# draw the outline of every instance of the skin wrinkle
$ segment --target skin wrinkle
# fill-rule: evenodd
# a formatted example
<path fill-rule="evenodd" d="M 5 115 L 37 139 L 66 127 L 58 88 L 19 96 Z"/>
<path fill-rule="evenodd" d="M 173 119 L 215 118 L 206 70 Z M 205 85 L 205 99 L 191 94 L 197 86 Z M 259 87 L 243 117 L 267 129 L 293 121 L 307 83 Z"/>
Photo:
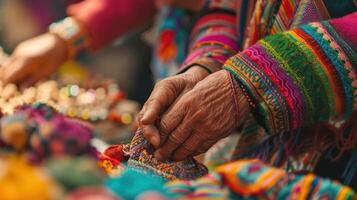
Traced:
<path fill-rule="evenodd" d="M 208 76 L 208 72 L 200 66 L 193 66 L 183 73 L 163 80 L 155 88 L 144 107 L 139 116 L 139 123 L 143 131 L 144 136 L 148 139 L 150 143 L 153 143 L 152 136 L 158 137 L 159 142 L 159 147 L 154 154 L 157 159 L 170 159 L 180 160 L 200 154 L 208 149 L 219 140 L 227 136 L 234 131 L 240 120 L 236 118 L 241 115 L 237 113 L 236 102 L 240 103 L 247 108 L 249 107 L 248 103 L 239 87 L 235 86 L 226 70 L 221 70 Z M 243 112 L 249 112 L 249 109 L 242 109 Z M 151 110 L 156 107 L 156 111 Z"/>
<path fill-rule="evenodd" d="M 237 114 L 236 116 L 235 100 L 232 96 L 232 92 L 231 81 L 229 75 L 226 71 L 221 71 L 214 74 L 215 76 L 211 75 L 200 82 L 189 92 L 182 96 L 182 97 L 166 114 L 163 118 L 169 117 L 169 120 L 165 121 L 165 126 L 170 127 L 179 126 L 169 134 L 172 141 L 167 142 L 159 149 L 157 154 L 160 154 L 159 158 L 170 158 L 173 154 L 172 158 L 175 160 L 180 160 L 185 158 L 188 156 L 194 156 L 205 151 L 220 139 L 229 135 L 236 128 Z M 177 115 L 184 116 L 181 124 L 177 125 L 170 117 L 172 115 Z M 172 147 L 170 143 L 174 144 Z"/>

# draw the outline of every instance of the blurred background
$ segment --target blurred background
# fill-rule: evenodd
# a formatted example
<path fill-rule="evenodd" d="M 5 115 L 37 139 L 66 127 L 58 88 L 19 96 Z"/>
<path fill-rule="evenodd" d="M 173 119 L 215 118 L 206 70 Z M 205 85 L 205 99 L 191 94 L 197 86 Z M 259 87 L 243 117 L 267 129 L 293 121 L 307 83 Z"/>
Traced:
<path fill-rule="evenodd" d="M 118 84 L 126 93 L 128 98 L 143 104 L 151 91 L 153 84 L 152 74 L 150 70 L 151 50 L 150 46 L 143 39 L 143 32 L 147 31 L 146 26 L 121 38 L 119 38 L 111 45 L 93 54 L 84 53 L 79 56 L 75 63 L 70 63 L 60 71 L 65 73 L 69 68 L 74 68 L 73 65 L 103 76 L 109 78 L 116 80 Z M 0 0 L 0 44 L 6 53 L 10 54 L 20 42 L 41 34 L 47 31 L 50 24 L 66 17 L 65 11 L 67 6 L 78 1 L 76 0 Z M 72 67 L 67 66 L 72 64 Z"/>
<path fill-rule="evenodd" d="M 37 98 L 43 93 L 55 93 L 61 95 L 65 91 L 64 101 L 59 101 L 56 110 L 71 118 L 82 119 L 85 123 L 89 122 L 93 125 L 90 133 L 92 138 L 88 140 L 81 140 L 73 142 L 78 135 L 77 130 L 68 128 L 70 136 L 62 141 L 54 137 L 42 144 L 35 147 L 32 143 L 24 149 L 18 151 L 9 145 L 2 146 L 6 136 L 10 136 L 15 143 L 22 138 L 13 134 L 19 131 L 12 125 L 28 127 L 30 122 L 26 120 L 15 121 L 19 116 L 28 115 L 28 111 L 21 111 L 16 114 L 11 113 L 6 117 L 0 118 L 0 168 L 2 172 L 0 176 L 0 199 L 13 200 L 32 199 L 88 199 L 116 199 L 104 189 L 103 181 L 108 177 L 99 166 L 98 161 L 91 149 L 85 150 L 80 154 L 57 153 L 58 145 L 65 149 L 72 145 L 82 144 L 94 146 L 98 151 L 102 151 L 110 144 L 118 144 L 130 142 L 136 127 L 133 119 L 147 98 L 153 86 L 153 76 L 150 68 L 152 49 L 145 40 L 143 35 L 150 36 L 149 27 L 153 24 L 147 24 L 147 26 L 116 39 L 112 44 L 97 52 L 80 54 L 76 60 L 65 63 L 51 79 L 61 84 L 56 84 L 50 81 L 36 86 Z M 77 0 L 0 0 L 0 46 L 6 55 L 11 55 L 17 45 L 23 41 L 46 32 L 50 24 L 66 17 L 66 7 Z M 4 110 L 11 100 L 16 100 L 16 95 L 25 95 L 27 91 L 16 92 L 14 88 L 8 98 L 4 100 L 4 95 L 6 88 L 1 86 L 0 99 L 1 114 L 6 113 Z M 55 124 L 52 119 L 46 119 L 44 124 L 38 123 L 39 135 L 43 135 L 42 128 L 47 124 Z M 46 159 L 36 153 L 32 154 L 34 150 L 46 149 Z M 34 107 L 29 110 L 44 109 L 52 115 L 56 116 L 49 107 L 39 108 Z M 21 133 L 32 140 L 36 134 L 26 131 Z M 32 162 L 32 155 L 36 155 L 42 162 Z M 58 134 L 55 126 L 50 131 L 51 136 Z M 88 99 L 92 99 L 93 95 L 98 99 L 88 104 Z M 48 88 L 50 92 L 41 92 L 41 88 Z M 84 97 L 85 102 L 81 105 L 81 96 Z M 27 92 L 31 93 L 35 89 L 31 87 Z M 75 126 L 75 122 L 63 122 Z M 105 98 L 99 96 L 105 94 Z"/>

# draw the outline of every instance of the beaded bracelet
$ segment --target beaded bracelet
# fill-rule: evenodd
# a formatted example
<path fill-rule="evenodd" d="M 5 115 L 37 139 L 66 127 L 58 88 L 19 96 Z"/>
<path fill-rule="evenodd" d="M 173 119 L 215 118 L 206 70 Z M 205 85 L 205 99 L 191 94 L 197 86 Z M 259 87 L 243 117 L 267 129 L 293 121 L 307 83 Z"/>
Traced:
<path fill-rule="evenodd" d="M 84 49 L 89 46 L 89 39 L 88 35 L 85 30 L 80 24 L 78 21 L 71 17 L 67 17 L 67 18 L 52 24 L 49 27 L 49 32 L 54 34 L 58 36 L 65 41 L 67 48 L 68 55 L 68 59 L 71 59 L 75 57 L 78 53 Z"/>

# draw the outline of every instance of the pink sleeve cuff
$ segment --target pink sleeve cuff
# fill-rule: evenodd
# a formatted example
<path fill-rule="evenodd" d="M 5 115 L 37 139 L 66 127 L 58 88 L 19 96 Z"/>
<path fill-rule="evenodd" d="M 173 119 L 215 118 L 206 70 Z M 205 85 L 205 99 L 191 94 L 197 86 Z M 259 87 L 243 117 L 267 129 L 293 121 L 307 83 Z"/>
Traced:
<path fill-rule="evenodd" d="M 122 35 L 138 26 L 142 25 L 149 21 L 153 16 L 155 12 L 155 0 L 85 0 L 85 1 L 69 6 L 67 11 L 69 16 L 73 17 L 81 23 L 86 28 L 91 40 L 90 47 L 94 50 L 98 49 L 107 44 L 117 37 Z"/>

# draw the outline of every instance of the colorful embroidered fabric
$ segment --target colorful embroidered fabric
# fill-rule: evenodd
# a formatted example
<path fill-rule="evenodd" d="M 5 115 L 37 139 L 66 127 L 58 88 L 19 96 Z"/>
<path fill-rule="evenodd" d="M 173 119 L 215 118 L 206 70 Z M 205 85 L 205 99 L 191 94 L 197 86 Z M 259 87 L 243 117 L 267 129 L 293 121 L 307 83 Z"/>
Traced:
<path fill-rule="evenodd" d="M 126 168 L 135 169 L 144 173 L 152 173 L 162 177 L 163 178 L 169 180 L 179 179 L 188 180 L 194 179 L 203 176 L 207 173 L 207 168 L 193 158 L 189 158 L 185 160 L 177 162 L 171 161 L 159 161 L 152 155 L 155 149 L 144 137 L 140 129 L 138 129 L 131 143 L 124 145 L 115 145 L 108 148 L 100 157 L 102 167 L 110 174 L 116 171 L 118 167 L 122 169 L 122 165 L 119 164 L 127 159 Z"/>
<path fill-rule="evenodd" d="M 354 192 L 349 188 L 329 180 L 320 178 L 312 174 L 300 175 L 286 173 L 284 170 L 270 167 L 257 160 L 243 160 L 223 165 L 217 168 L 216 171 L 198 179 L 189 181 L 181 180 L 176 180 L 168 182 L 164 185 L 160 178 L 150 175 L 143 176 L 141 173 L 133 171 L 127 171 L 121 176 L 108 180 L 106 187 L 121 198 L 129 198 L 134 199 L 138 197 L 145 199 L 145 194 L 155 193 L 160 194 L 161 198 L 166 199 L 353 199 L 356 197 Z M 135 189 L 135 193 L 126 189 L 128 185 Z"/>
<path fill-rule="evenodd" d="M 226 163 L 231 161 L 235 149 L 240 136 L 239 134 L 235 133 L 234 133 L 229 136 L 219 141 L 208 150 L 205 154 L 204 159 L 204 163 L 210 171 L 214 169 L 218 166 Z"/>
<path fill-rule="evenodd" d="M 144 196 L 149 194 L 156 193 L 160 195 L 160 196 L 164 198 L 170 195 L 164 187 L 166 181 L 159 176 L 149 173 L 144 174 L 139 171 L 131 169 L 126 169 L 120 176 L 107 179 L 105 183 L 105 187 L 113 194 L 121 199 L 129 199 L 127 200 L 141 199 L 145 200 Z M 160 200 L 162 198 L 151 198 Z"/>
<path fill-rule="evenodd" d="M 312 174 L 300 175 L 286 173 L 284 170 L 277 168 L 272 168 L 264 164 L 257 160 L 242 160 L 236 162 L 230 163 L 222 166 L 217 169 L 217 172 L 222 176 L 224 181 L 237 196 L 253 196 L 257 195 L 265 199 L 326 199 L 353 199 L 355 196 L 354 192 L 348 187 L 344 187 L 332 181 L 322 179 Z"/>
<path fill-rule="evenodd" d="M 199 163 L 193 158 L 189 158 L 185 160 L 177 162 L 171 161 L 158 161 L 152 154 L 154 150 L 153 146 L 145 139 L 140 129 L 138 129 L 131 143 L 127 145 L 125 145 L 123 149 L 126 156 L 130 156 L 126 165 L 130 168 L 138 169 L 146 171 L 150 171 L 164 178 L 169 180 L 178 179 L 194 179 L 202 176 L 207 173 L 207 168 L 203 165 Z"/>
<path fill-rule="evenodd" d="M 232 41 L 225 38 L 234 38 L 238 50 L 247 48 L 266 36 L 288 30 L 310 22 L 340 17 L 356 11 L 357 7 L 356 1 L 350 0 L 339 1 L 321 0 L 233 0 L 229 1 L 209 0 L 206 11 L 196 23 L 191 34 L 190 53 L 182 67 L 182 71 L 193 65 L 199 65 L 213 71 L 220 69 L 224 60 L 231 56 L 226 53 L 231 49 Z M 312 119 L 299 119 L 308 108 L 301 108 L 299 104 L 294 105 L 292 101 L 298 97 L 302 98 L 302 92 L 306 93 L 306 89 L 297 93 L 295 88 L 293 96 L 286 92 L 277 97 L 277 103 L 282 103 L 286 110 L 289 106 L 295 108 L 282 116 L 282 112 L 274 113 L 280 115 L 279 122 L 274 121 L 275 125 L 286 126 L 287 120 L 291 127 L 283 130 L 295 130 L 298 134 L 285 134 L 273 135 L 261 126 L 267 127 L 261 120 L 267 113 L 260 113 L 256 108 L 254 113 L 258 120 L 259 124 L 253 121 L 248 124 L 241 132 L 241 138 L 231 159 L 251 158 L 256 157 L 267 161 L 273 165 L 283 167 L 290 171 L 313 171 L 318 161 L 327 149 L 336 147 L 338 151 L 332 158 L 337 158 L 341 155 L 355 146 L 357 138 L 354 134 L 347 134 L 353 130 L 357 130 L 357 125 L 353 122 L 356 117 L 350 117 L 347 123 L 340 119 L 330 119 L 331 113 L 327 114 L 322 112 L 314 114 L 324 116 L 322 120 L 331 120 L 330 124 L 317 125 L 313 127 L 302 128 L 298 123 L 306 125 L 316 121 Z M 317 54 L 333 57 L 321 59 L 321 56 L 316 58 L 316 62 L 325 62 L 325 59 L 330 59 L 336 64 L 340 58 L 336 60 L 335 48 L 346 55 L 337 52 L 337 57 L 346 56 L 351 50 L 356 51 L 357 47 L 354 31 L 352 21 L 343 25 L 333 24 L 333 28 L 339 27 L 341 31 L 337 31 L 341 36 L 330 33 L 337 42 L 331 44 L 333 51 L 326 50 L 329 55 L 322 51 Z M 313 105 L 309 109 L 318 109 L 323 108 L 333 109 L 331 99 L 336 98 L 341 102 L 341 94 L 347 92 L 348 88 L 343 88 L 337 83 L 331 91 L 335 92 L 337 87 L 342 88 L 331 96 L 331 92 L 324 96 L 318 95 L 317 89 L 313 91 L 313 95 L 320 99 L 317 107 Z M 312 56 L 316 56 L 314 52 L 312 54 L 307 44 L 311 41 L 306 40 L 304 45 L 295 45 L 298 49 L 299 55 L 307 55 L 307 59 L 291 58 L 302 61 L 313 60 Z M 309 77 L 321 80 L 323 84 L 319 89 L 327 90 L 331 85 L 331 76 L 325 76 L 321 70 Z M 336 80 L 336 75 L 343 75 L 341 64 L 338 68 L 342 71 L 328 71 L 326 75 L 332 75 Z M 222 17 L 218 19 L 213 17 L 217 13 L 223 12 L 231 17 Z M 197 47 L 200 41 L 205 41 L 206 39 L 210 42 L 203 46 Z M 349 49 L 342 49 L 340 42 L 349 44 Z M 204 23 L 200 23 L 200 20 L 208 23 L 217 19 L 217 23 L 211 23 L 209 27 Z M 345 73 L 342 80 L 344 84 L 352 81 L 347 79 Z M 289 46 L 300 42 L 290 38 Z M 221 28 L 226 31 L 210 31 L 216 27 Z M 280 96 L 284 95 L 289 101 L 282 101 Z M 232 16 L 236 16 L 235 23 L 232 27 Z M 310 45 L 322 45 L 320 41 L 314 43 Z M 214 59 L 208 51 L 215 52 Z M 301 70 L 303 76 L 310 72 Z M 340 106 L 335 109 L 342 109 L 340 102 L 335 102 Z M 334 124 L 345 124 L 342 126 L 334 127 Z M 344 118 L 350 116 L 346 111 Z M 347 74 L 354 76 L 354 72 Z M 250 100 L 252 106 L 255 101 Z M 291 54 L 287 50 L 285 54 Z M 274 82 L 280 82 L 277 78 Z M 307 65 L 314 65 L 314 62 Z M 271 65 L 275 63 L 266 63 Z M 317 118 L 319 116 L 310 116 Z M 324 98 L 328 98 L 327 102 Z M 325 103 L 329 103 L 328 107 Z M 293 119 L 293 122 L 289 118 Z"/>
<path fill-rule="evenodd" d="M 186 10 L 178 8 L 166 7 L 162 7 L 158 16 L 157 40 L 154 45 L 153 60 L 151 64 L 155 80 L 159 80 L 168 77 L 177 73 L 180 65 L 183 61 L 187 53 L 187 43 L 189 35 L 191 29 L 190 24 L 193 17 L 192 13 Z"/>
<path fill-rule="evenodd" d="M 344 16 L 357 10 L 357 5 L 351 0 L 338 1 L 324 0 L 257 0 L 255 5 L 254 12 L 247 18 L 251 19 L 243 33 L 244 37 L 242 42 L 244 50 L 254 44 L 259 40 L 266 36 L 296 28 L 301 25 L 316 21 L 320 21 Z"/>
<path fill-rule="evenodd" d="M 310 22 L 319 21 L 342 16 L 353 12 L 357 10 L 357 4 L 351 0 L 345 0 L 341 2 L 326 0 L 294 0 L 290 1 L 286 0 L 208 0 L 207 6 L 203 14 L 195 24 L 191 33 L 189 54 L 181 67 L 181 72 L 193 65 L 199 65 L 206 68 L 212 72 L 221 69 L 223 63 L 231 56 L 232 56 L 240 50 L 245 49 L 254 44 L 260 39 L 266 36 L 288 30 Z"/>
<path fill-rule="evenodd" d="M 28 153 L 30 161 L 39 161 L 46 157 L 54 154 L 57 155 L 62 155 L 66 154 L 75 155 L 85 154 L 90 155 L 94 155 L 95 149 L 89 144 L 93 136 L 92 130 L 81 122 L 70 119 L 58 113 L 52 108 L 44 104 L 38 103 L 31 105 L 24 105 L 15 110 L 14 114 L 0 118 L 1 128 L 1 141 L 6 148 L 13 149 L 17 151 Z"/>
<path fill-rule="evenodd" d="M 188 68 L 194 65 L 199 65 L 205 68 L 210 72 L 214 72 L 220 69 L 222 64 L 231 56 L 235 54 L 238 50 L 238 45 L 236 41 L 237 36 L 236 27 L 236 18 L 235 13 L 236 1 L 225 0 L 223 1 L 210 1 L 208 5 L 208 10 L 207 15 L 202 15 L 197 21 L 191 33 L 189 53 L 182 65 L 180 71 L 184 71 Z"/>
<path fill-rule="evenodd" d="M 315 123 L 328 120 L 332 118 L 347 119 L 352 116 L 352 111 L 356 109 L 356 84 L 357 53 L 351 48 L 356 41 L 348 43 L 338 34 L 344 29 L 336 30 L 334 25 L 344 23 L 346 25 L 357 26 L 356 22 L 357 12 L 345 17 L 330 21 L 312 23 L 293 30 L 267 37 L 256 44 L 233 57 L 226 62 L 225 68 L 233 74 L 246 92 L 249 99 L 253 104 L 252 109 L 256 117 L 269 133 L 253 140 L 261 147 L 254 145 L 256 154 L 259 158 L 271 161 L 272 164 L 289 168 L 289 164 L 276 163 L 283 157 L 288 157 L 286 161 L 291 164 L 296 165 L 295 170 L 305 170 L 312 171 L 322 153 L 326 151 L 328 147 L 335 146 L 345 152 L 356 147 L 357 143 L 353 126 L 349 125 L 347 129 L 343 126 L 335 135 L 329 133 L 334 132 L 318 126 L 309 129 L 299 130 L 303 127 Z M 270 137 L 275 139 L 265 145 L 270 148 L 262 147 L 263 140 Z M 246 157 L 247 155 L 242 154 L 245 150 L 238 144 L 240 154 L 236 158 Z M 286 151 L 292 144 L 297 144 L 298 149 Z M 280 135 L 286 132 L 295 132 L 295 136 L 291 134 Z M 349 35 L 357 34 L 356 31 L 350 30 Z M 341 137 L 350 139 L 342 139 L 344 144 L 340 145 Z M 241 143 L 248 140 L 242 136 Z M 275 134 L 279 135 L 269 137 Z"/>
<path fill-rule="evenodd" d="M 231 72 L 247 91 L 252 101 L 256 103 L 254 110 L 261 115 L 260 119 L 270 133 L 275 134 L 295 130 L 301 127 L 320 121 L 325 121 L 333 117 L 346 119 L 356 107 L 354 92 L 356 88 L 352 82 L 356 81 L 356 74 L 357 54 L 343 40 L 329 23 L 327 21 L 320 23 L 312 23 L 290 31 L 267 37 L 256 44 L 233 57 L 225 63 L 225 69 Z M 356 20 L 357 12 L 349 16 L 352 20 Z"/>

